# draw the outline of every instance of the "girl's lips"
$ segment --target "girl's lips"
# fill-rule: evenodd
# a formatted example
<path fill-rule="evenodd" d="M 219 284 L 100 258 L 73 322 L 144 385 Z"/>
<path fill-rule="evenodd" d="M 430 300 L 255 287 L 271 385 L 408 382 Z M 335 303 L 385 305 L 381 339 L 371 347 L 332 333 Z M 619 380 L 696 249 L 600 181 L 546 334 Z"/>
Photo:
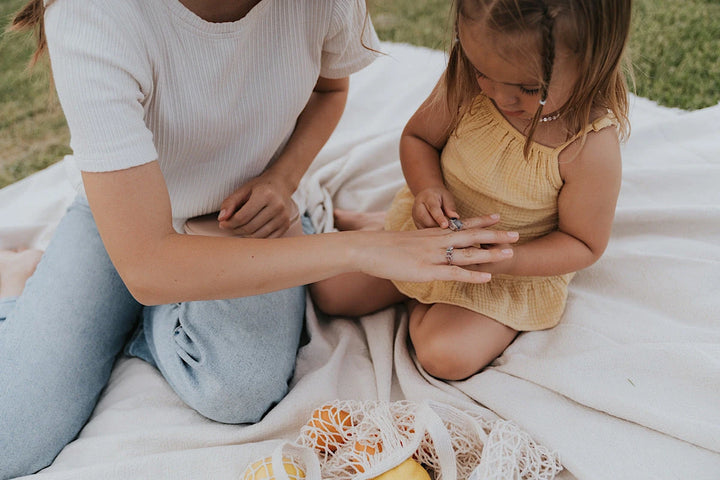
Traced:
<path fill-rule="evenodd" d="M 501 110 L 504 115 L 514 117 L 518 117 L 522 115 L 523 113 L 523 111 L 513 111 Z"/>

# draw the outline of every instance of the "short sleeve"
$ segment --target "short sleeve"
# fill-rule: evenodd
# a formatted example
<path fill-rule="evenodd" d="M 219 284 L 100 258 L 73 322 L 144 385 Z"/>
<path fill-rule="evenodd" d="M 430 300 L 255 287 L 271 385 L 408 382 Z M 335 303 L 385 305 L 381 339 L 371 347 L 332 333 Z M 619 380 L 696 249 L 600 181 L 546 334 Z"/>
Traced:
<path fill-rule="evenodd" d="M 332 16 L 328 33 L 323 43 L 322 61 L 320 75 L 327 78 L 340 78 L 345 77 L 363 68 L 372 62 L 379 55 L 375 52 L 379 49 L 379 42 L 370 18 L 366 11 L 365 0 L 335 0 Z"/>
<path fill-rule="evenodd" d="M 64 0 L 48 5 L 45 15 L 45 26 L 55 86 L 70 130 L 73 156 L 78 167 L 84 171 L 107 171 L 124 169 L 155 160 L 157 156 L 152 134 L 145 124 L 143 105 L 152 84 L 149 63 L 136 35 L 130 34 L 114 16 L 118 12 L 107 12 L 90 0 Z"/>

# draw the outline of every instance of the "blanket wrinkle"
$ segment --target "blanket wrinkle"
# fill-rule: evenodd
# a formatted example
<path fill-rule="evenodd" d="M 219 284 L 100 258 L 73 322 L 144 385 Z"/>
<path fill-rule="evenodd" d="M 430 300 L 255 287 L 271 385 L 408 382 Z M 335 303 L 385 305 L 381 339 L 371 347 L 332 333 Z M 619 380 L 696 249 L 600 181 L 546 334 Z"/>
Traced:
<path fill-rule="evenodd" d="M 631 97 L 632 135 L 622 147 L 624 174 L 613 233 L 605 254 L 596 264 L 578 273 L 570 285 L 568 303 L 560 325 L 551 330 L 522 334 L 492 366 L 462 382 L 440 382 L 420 369 L 407 342 L 407 316 L 403 308 L 391 308 L 359 320 L 319 317 L 310 304 L 306 313 L 309 342 L 301 347 L 290 393 L 257 425 L 226 425 L 210 422 L 183 405 L 156 370 L 138 359 L 120 358 L 88 424 L 47 469 L 29 479 L 237 479 L 249 463 L 266 456 L 283 442 L 294 441 L 313 409 L 332 399 L 436 401 L 478 413 L 484 420 L 510 419 L 539 443 L 558 453 L 566 470 L 557 477 L 562 480 L 653 479 L 717 480 L 720 469 L 720 298 L 720 156 L 720 105 L 690 112 L 662 107 L 647 99 Z M 403 182 L 397 150 L 401 128 L 432 89 L 446 63 L 444 53 L 401 44 L 383 44 L 391 56 L 382 57 L 352 78 L 346 111 L 331 138 L 303 180 L 294 198 L 310 215 L 318 231 L 333 231 L 333 208 L 363 211 L 385 209 Z M 28 245 L 43 249 L 74 194 L 61 162 L 0 191 L 0 249 Z"/>

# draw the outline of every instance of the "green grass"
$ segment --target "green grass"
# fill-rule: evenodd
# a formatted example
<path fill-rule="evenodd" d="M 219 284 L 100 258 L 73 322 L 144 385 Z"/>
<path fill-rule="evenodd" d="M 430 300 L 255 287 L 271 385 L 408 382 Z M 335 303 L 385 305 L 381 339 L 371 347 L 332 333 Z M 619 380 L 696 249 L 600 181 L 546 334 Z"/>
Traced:
<path fill-rule="evenodd" d="M 630 44 L 630 51 L 635 71 L 636 93 L 666 106 L 692 110 L 714 105 L 720 102 L 720 0 L 634 0 L 633 25 Z M 369 3 L 376 29 L 381 39 L 414 44 L 443 49 L 447 45 L 449 37 L 448 0 L 370 0 Z"/>
<path fill-rule="evenodd" d="M 720 0 L 635 0 L 633 27 L 630 49 L 635 70 L 636 93 L 666 106 L 693 110 L 717 104 L 720 100 Z M 69 134 L 60 109 L 49 82 L 47 71 L 42 65 L 30 72 L 25 68 L 33 49 L 33 42 L 29 35 L 3 34 L 0 38 L 0 187 L 14 182 L 56 161 L 69 152 Z M 375 26 L 381 39 L 444 49 L 449 39 L 448 0 L 368 0 Z M 0 0 L 0 32 L 4 30 L 13 12 L 17 11 L 27 0 Z"/>

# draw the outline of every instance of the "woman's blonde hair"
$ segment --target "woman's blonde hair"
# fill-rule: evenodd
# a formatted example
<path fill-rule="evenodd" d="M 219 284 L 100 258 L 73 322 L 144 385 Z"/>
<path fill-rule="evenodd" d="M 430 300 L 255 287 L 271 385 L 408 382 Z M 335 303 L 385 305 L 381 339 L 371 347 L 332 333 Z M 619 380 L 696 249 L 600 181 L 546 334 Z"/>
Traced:
<path fill-rule="evenodd" d="M 631 0 L 455 0 L 453 14 L 455 29 L 455 39 L 450 50 L 449 60 L 434 101 L 445 102 L 453 116 L 450 130 L 454 129 L 480 90 L 475 75 L 475 70 L 465 54 L 457 37 L 459 21 L 480 22 L 492 32 L 513 38 L 536 39 L 539 46 L 539 78 L 541 101 L 545 100 L 552 75 L 556 47 L 561 46 L 574 56 L 579 75 L 570 97 L 558 111 L 568 126 L 568 139 L 579 132 L 590 122 L 593 109 L 601 108 L 610 110 L 617 118 L 621 138 L 626 138 L 629 133 L 628 110 L 628 90 L 625 73 L 630 73 L 630 66 L 626 51 L 631 15 Z M 542 105 L 539 106 L 525 134 L 527 138 L 524 153 L 527 158 L 533 137 L 542 115 Z"/>
<path fill-rule="evenodd" d="M 30 61 L 30 66 L 34 65 L 47 49 L 47 44 L 46 40 L 43 20 L 45 9 L 45 4 L 44 0 L 31 0 L 16 13 L 9 25 L 9 30 L 14 31 L 34 30 L 35 32 L 37 43 L 36 49 Z"/>

